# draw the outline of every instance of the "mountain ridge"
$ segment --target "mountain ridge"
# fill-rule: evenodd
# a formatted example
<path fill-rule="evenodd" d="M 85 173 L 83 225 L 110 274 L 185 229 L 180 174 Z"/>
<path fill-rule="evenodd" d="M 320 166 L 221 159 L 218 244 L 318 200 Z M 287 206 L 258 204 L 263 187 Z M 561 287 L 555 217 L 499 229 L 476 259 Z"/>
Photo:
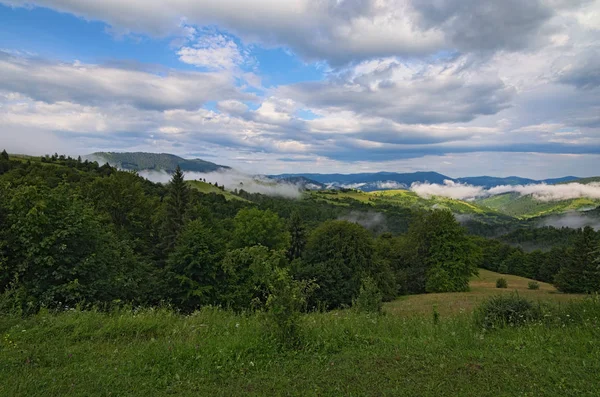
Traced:
<path fill-rule="evenodd" d="M 99 158 L 118 168 L 129 170 L 141 171 L 148 170 L 160 170 L 171 173 L 175 171 L 178 164 L 183 171 L 192 172 L 211 172 L 231 169 L 231 167 L 221 165 L 200 159 L 186 159 L 172 154 L 166 153 L 130 152 L 96 152 L 87 156 L 95 160 Z"/>

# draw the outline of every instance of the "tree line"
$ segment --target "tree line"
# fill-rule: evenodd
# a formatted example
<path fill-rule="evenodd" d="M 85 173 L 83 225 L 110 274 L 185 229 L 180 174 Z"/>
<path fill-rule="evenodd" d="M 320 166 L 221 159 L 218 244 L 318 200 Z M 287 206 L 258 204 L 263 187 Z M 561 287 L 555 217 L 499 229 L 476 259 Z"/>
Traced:
<path fill-rule="evenodd" d="M 205 305 L 217 305 L 239 311 L 261 309 L 269 306 L 302 302 L 303 310 L 340 308 L 352 305 L 362 290 L 373 287 L 382 299 L 390 300 L 401 294 L 433 292 L 467 291 L 470 278 L 479 268 L 505 265 L 508 271 L 520 272 L 524 265 L 517 265 L 515 249 L 493 240 L 478 239 L 468 234 L 448 210 L 410 211 L 399 209 L 389 217 L 403 225 L 404 232 L 375 233 L 358 224 L 338 219 L 343 208 L 307 200 L 284 200 L 240 192 L 248 201 L 226 201 L 222 195 L 201 193 L 185 183 L 183 172 L 178 168 L 167 185 L 155 184 L 132 172 L 120 171 L 110 166 L 57 155 L 36 159 L 11 158 L 4 151 L 0 156 L 0 290 L 3 302 L 18 307 L 25 312 L 36 312 L 40 307 L 61 308 L 82 304 L 101 306 L 126 303 L 137 305 L 169 304 L 187 313 Z M 597 273 L 573 256 L 572 266 L 562 266 L 555 272 L 557 279 L 580 286 L 583 278 Z M 585 260 L 593 260 L 595 252 L 572 248 Z M 598 287 L 591 280 L 583 290 L 588 291 Z M 592 230 L 593 238 L 586 242 L 590 247 L 598 245 Z M 301 291 L 310 292 L 306 299 L 296 299 Z"/>

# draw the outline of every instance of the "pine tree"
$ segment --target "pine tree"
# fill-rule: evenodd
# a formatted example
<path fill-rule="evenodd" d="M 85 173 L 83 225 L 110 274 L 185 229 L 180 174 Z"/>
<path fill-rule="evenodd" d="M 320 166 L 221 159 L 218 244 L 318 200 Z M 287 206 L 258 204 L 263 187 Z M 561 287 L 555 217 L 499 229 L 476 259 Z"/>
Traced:
<path fill-rule="evenodd" d="M 584 228 L 583 232 L 567 256 L 566 262 L 563 264 L 555 278 L 555 285 L 561 291 L 575 293 L 588 293 L 600 291 L 600 271 L 596 262 L 597 251 L 598 247 L 598 240 L 593 229 L 589 226 Z"/>
<path fill-rule="evenodd" d="M 294 211 L 291 216 L 289 222 L 289 232 L 291 236 L 291 242 L 290 247 L 288 251 L 288 258 L 292 260 L 300 257 L 306 243 L 306 237 L 305 228 L 302 221 L 301 217 L 298 211 Z"/>
<path fill-rule="evenodd" d="M 164 237 L 164 241 L 167 249 L 172 249 L 179 234 L 185 224 L 187 211 L 189 204 L 189 191 L 184 179 L 184 174 L 178 165 L 168 186 L 168 195 L 165 201 L 166 205 L 166 216 L 163 227 Z"/>
<path fill-rule="evenodd" d="M 7 161 L 9 160 L 9 156 L 7 152 L 5 151 L 7 150 L 3 150 L 0 154 L 0 160 Z"/>

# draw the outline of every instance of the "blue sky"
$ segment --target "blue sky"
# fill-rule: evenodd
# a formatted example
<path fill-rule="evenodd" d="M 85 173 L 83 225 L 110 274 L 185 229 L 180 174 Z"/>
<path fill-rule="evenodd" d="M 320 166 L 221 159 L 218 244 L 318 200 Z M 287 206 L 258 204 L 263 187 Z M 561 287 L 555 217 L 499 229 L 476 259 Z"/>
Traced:
<path fill-rule="evenodd" d="M 435 170 L 454 177 L 480 174 L 513 175 L 542 178 L 573 174 L 583 176 L 596 175 L 600 157 L 600 0 L 533 0 L 529 2 L 514 0 L 292 0 L 283 3 L 266 0 L 177 1 L 153 0 L 106 1 L 80 0 L 0 0 L 0 147 L 31 154 L 54 152 L 84 154 L 100 150 L 169 152 L 188 157 L 197 156 L 255 173 L 399 171 Z"/>

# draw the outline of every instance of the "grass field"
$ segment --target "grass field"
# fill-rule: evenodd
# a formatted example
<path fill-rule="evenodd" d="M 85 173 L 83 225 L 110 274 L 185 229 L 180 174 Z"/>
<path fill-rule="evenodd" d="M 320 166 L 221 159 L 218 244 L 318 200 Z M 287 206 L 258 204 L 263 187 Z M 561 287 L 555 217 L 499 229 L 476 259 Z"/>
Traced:
<path fill-rule="evenodd" d="M 226 190 L 222 190 L 206 182 L 198 181 L 188 181 L 189 186 L 203 193 L 208 194 L 213 193 L 224 196 L 227 201 L 233 200 L 244 201 L 249 201 L 234 194 Z"/>
<path fill-rule="evenodd" d="M 558 214 L 570 211 L 576 211 L 585 209 L 594 208 L 600 205 L 600 199 L 580 198 L 558 201 L 545 201 L 537 200 L 530 195 L 522 196 L 516 193 L 506 193 L 478 200 L 476 202 L 478 205 L 490 208 L 503 213 L 507 215 L 522 219 L 528 219 L 547 215 Z"/>
<path fill-rule="evenodd" d="M 390 314 L 398 315 L 431 314 L 435 305 L 441 315 L 451 315 L 461 313 L 472 313 L 473 309 L 485 299 L 498 294 L 516 293 L 530 300 L 553 303 L 566 303 L 575 299 L 580 299 L 582 295 L 572 295 L 560 293 L 550 284 L 538 282 L 540 288 L 536 290 L 528 290 L 528 283 L 533 280 L 511 275 L 505 275 L 489 271 L 481 268 L 478 275 L 473 277 L 470 284 L 470 291 L 462 293 L 440 293 L 405 296 L 386 304 L 385 308 Z M 496 289 L 496 280 L 501 277 L 508 281 L 508 289 Z"/>
<path fill-rule="evenodd" d="M 347 206 L 349 200 L 354 200 L 362 203 L 369 204 L 375 207 L 383 204 L 411 208 L 445 208 L 459 214 L 466 214 L 483 215 L 491 217 L 503 216 L 502 214 L 493 209 L 477 205 L 471 202 L 464 201 L 441 197 L 433 197 L 427 198 L 421 197 L 413 192 L 405 190 L 393 190 L 366 192 L 356 190 L 340 191 L 308 191 L 306 197 L 319 201 L 325 201 L 337 205 L 343 205 Z"/>
<path fill-rule="evenodd" d="M 109 313 L 70 311 L 59 314 L 41 313 L 30 318 L 0 317 L 0 396 L 237 396 L 241 395 L 346 396 L 597 396 L 600 385 L 600 323 L 559 327 L 538 325 L 485 332 L 475 326 L 467 313 L 480 298 L 498 292 L 489 285 L 497 274 L 482 271 L 481 278 L 473 280 L 473 291 L 464 296 L 455 293 L 428 297 L 415 296 L 388 304 L 384 316 L 359 314 L 350 310 L 305 315 L 302 319 L 303 343 L 298 350 L 280 350 L 269 337 L 259 315 L 244 316 L 209 308 L 186 317 L 167 310 L 124 311 Z M 561 301 L 569 296 L 556 294 L 547 284 L 530 296 Z M 432 321 L 430 304 L 435 302 L 440 306 L 441 318 L 437 325 Z M 523 279 L 509 277 L 509 285 L 524 294 Z M 465 312 L 443 309 L 443 302 L 448 306 L 465 307 Z"/>

